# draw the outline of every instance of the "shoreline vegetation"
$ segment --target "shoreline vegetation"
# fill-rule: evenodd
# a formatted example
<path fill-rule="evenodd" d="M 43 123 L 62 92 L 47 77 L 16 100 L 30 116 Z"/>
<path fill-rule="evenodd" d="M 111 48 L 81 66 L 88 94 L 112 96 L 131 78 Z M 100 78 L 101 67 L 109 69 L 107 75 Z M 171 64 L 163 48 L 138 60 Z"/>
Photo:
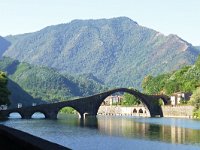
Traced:
<path fill-rule="evenodd" d="M 193 115 L 194 118 L 200 119 L 200 55 L 194 64 L 195 65 L 189 66 L 185 66 L 178 70 L 174 71 L 170 73 L 161 74 L 157 76 L 147 75 L 144 79 L 142 83 L 142 89 L 143 87 L 145 93 L 150 94 L 165 94 L 169 96 L 170 96 L 174 93 L 181 92 L 187 93 L 191 93 L 192 94 L 190 98 L 186 100 L 181 100 L 181 105 L 188 104 L 194 106 Z"/>

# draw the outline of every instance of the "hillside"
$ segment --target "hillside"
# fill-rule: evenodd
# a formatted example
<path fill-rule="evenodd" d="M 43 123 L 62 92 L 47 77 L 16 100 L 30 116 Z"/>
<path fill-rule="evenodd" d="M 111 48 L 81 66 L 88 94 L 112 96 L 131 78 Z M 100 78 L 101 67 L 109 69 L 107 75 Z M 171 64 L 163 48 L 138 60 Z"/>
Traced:
<path fill-rule="evenodd" d="M 2 37 L 0 35 L 0 60 L 2 57 L 3 53 L 7 50 L 11 43 Z"/>
<path fill-rule="evenodd" d="M 67 100 L 70 98 L 86 96 L 101 92 L 105 89 L 102 85 L 91 79 L 87 79 L 83 76 L 75 77 L 68 75 L 62 75 L 54 70 L 46 67 L 40 67 L 31 65 L 27 63 L 20 63 L 19 61 L 10 59 L 11 58 L 5 58 L 0 61 L 0 69 L 7 72 L 8 75 L 10 79 L 17 83 L 20 87 L 34 98 L 41 99 L 46 101 L 53 102 L 63 100 Z M 14 87 L 15 90 L 11 90 L 11 92 L 16 92 Z M 19 98 L 14 97 L 17 99 Z"/>
<path fill-rule="evenodd" d="M 200 51 L 200 46 L 195 46 L 196 49 Z"/>
<path fill-rule="evenodd" d="M 151 94 L 155 94 L 162 93 L 167 94 L 169 95 L 173 93 L 182 91 L 183 92 L 189 92 L 191 93 L 199 87 L 200 87 L 200 55 L 199 57 L 193 66 L 186 66 L 178 70 L 171 73 L 164 74 L 154 77 L 150 75 L 145 78 L 142 85 L 145 92 Z"/>
<path fill-rule="evenodd" d="M 125 87 L 134 86 L 139 88 L 142 80 L 147 74 L 157 75 L 158 74 L 175 70 L 185 65 L 190 65 L 194 63 L 199 53 L 193 46 L 175 35 L 166 36 L 154 30 L 142 26 L 128 18 L 124 17 L 118 17 L 120 18 L 92 20 L 75 20 L 69 23 L 51 26 L 45 28 L 37 32 L 13 36 L 5 37 L 12 45 L 5 51 L 3 55 L 20 61 L 21 62 L 27 62 L 31 64 L 42 66 L 51 67 L 64 74 L 73 74 L 77 75 L 82 74 L 93 74 L 97 80 L 102 81 L 107 86 L 114 87 L 121 86 Z"/>
<path fill-rule="evenodd" d="M 17 107 L 18 103 L 21 103 L 23 107 L 24 106 L 32 106 L 33 103 L 39 104 L 46 103 L 46 102 L 41 100 L 41 99 L 34 98 L 20 87 L 19 85 L 10 79 L 8 80 L 8 84 L 7 86 L 11 94 L 9 97 L 10 101 L 10 104 L 12 104 L 8 107 L 13 108 Z"/>

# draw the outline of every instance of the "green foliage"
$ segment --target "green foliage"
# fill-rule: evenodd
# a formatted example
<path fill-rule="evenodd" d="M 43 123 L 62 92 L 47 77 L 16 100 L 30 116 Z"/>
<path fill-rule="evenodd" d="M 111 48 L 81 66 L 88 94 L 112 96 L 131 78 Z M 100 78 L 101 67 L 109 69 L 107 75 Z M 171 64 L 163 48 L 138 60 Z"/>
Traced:
<path fill-rule="evenodd" d="M 131 106 L 140 104 L 140 100 L 133 95 L 128 93 L 124 93 L 123 97 L 123 101 L 122 105 L 127 106 Z"/>
<path fill-rule="evenodd" d="M 6 37 L 6 40 L 10 41 L 11 45 L 4 54 L 4 56 L 10 57 L 21 61 L 36 65 L 40 65 L 53 68 L 62 73 L 73 74 L 79 75 L 80 74 L 89 74 L 91 73 L 105 84 L 112 87 L 115 86 L 127 87 L 132 86 L 139 88 L 142 80 L 146 75 L 152 73 L 152 75 L 156 75 L 165 72 L 171 71 L 180 68 L 181 66 L 193 64 L 199 52 L 186 42 L 174 35 L 165 36 L 151 29 L 146 28 L 139 25 L 130 19 L 125 17 L 118 17 L 120 18 L 92 20 L 75 20 L 70 23 L 51 26 L 37 32 L 26 34 Z M 159 92 L 152 89 L 155 92 Z M 188 46 L 185 50 L 184 48 Z"/>
<path fill-rule="evenodd" d="M 77 112 L 74 108 L 70 107 L 66 107 L 62 108 L 59 112 L 61 113 L 68 114 L 77 114 Z"/>
<path fill-rule="evenodd" d="M 153 101 L 155 105 L 162 106 L 163 105 L 163 101 L 164 100 L 161 99 Z"/>
<path fill-rule="evenodd" d="M 200 109 L 200 87 L 196 89 L 193 93 L 191 97 L 190 102 L 193 106 L 194 105 L 196 110 Z"/>
<path fill-rule="evenodd" d="M 4 59 L 0 61 L 0 69 L 4 69 L 8 74 L 10 79 L 11 79 L 15 82 L 29 94 L 34 98 L 52 102 L 67 100 L 75 97 L 79 97 L 91 95 L 95 93 L 98 93 L 104 90 L 105 90 L 104 86 L 90 78 L 85 76 L 73 76 L 65 74 L 61 74 L 55 70 L 54 69 L 50 69 L 46 67 L 40 67 L 31 65 L 27 63 L 21 63 L 16 61 L 9 58 L 4 58 Z M 18 98 L 20 97 L 15 94 L 15 98 L 17 96 Z M 14 71 L 13 69 L 9 68 L 14 68 Z M 10 88 L 14 90 L 12 87 Z M 18 95 L 20 95 L 20 91 Z M 21 97 L 22 99 L 25 97 Z M 27 99 L 26 96 L 25 99 Z"/>
<path fill-rule="evenodd" d="M 9 105 L 10 103 L 9 97 L 10 93 L 8 89 L 7 88 L 7 84 L 8 80 L 5 73 L 0 71 L 0 105 Z"/>
<path fill-rule="evenodd" d="M 198 87 L 193 93 L 191 97 L 190 102 L 195 108 L 193 112 L 193 116 L 196 118 L 200 119 L 200 87 Z"/>
<path fill-rule="evenodd" d="M 191 66 L 186 66 L 172 73 L 164 74 L 156 76 L 157 77 L 149 76 L 145 77 L 142 83 L 142 86 L 145 92 L 151 94 L 159 94 L 163 93 L 169 95 L 170 95 L 173 93 L 181 91 L 184 92 L 188 92 L 192 93 L 199 85 L 200 87 L 200 57 L 199 57 L 196 62 L 195 65 Z"/>

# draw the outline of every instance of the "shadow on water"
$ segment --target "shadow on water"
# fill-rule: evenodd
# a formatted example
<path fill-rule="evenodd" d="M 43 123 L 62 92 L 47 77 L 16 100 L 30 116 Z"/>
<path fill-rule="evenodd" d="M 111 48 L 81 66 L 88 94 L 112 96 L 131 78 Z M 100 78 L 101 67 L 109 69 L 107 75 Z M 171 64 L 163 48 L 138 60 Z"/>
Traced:
<path fill-rule="evenodd" d="M 57 122 L 68 125 L 73 126 L 81 127 L 85 127 L 94 129 L 98 129 L 98 120 L 97 118 L 92 116 L 88 116 L 88 117 L 84 119 L 81 119 L 77 116 L 79 115 L 64 114 L 60 114 L 59 113 Z"/>

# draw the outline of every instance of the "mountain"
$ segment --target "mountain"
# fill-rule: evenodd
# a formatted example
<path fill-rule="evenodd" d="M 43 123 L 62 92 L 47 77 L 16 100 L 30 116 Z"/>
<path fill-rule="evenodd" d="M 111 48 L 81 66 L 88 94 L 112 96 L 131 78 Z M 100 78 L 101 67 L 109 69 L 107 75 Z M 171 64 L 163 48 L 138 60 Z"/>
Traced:
<path fill-rule="evenodd" d="M 195 47 L 199 52 L 200 50 L 200 46 L 195 46 Z"/>
<path fill-rule="evenodd" d="M 46 102 L 39 100 L 41 99 L 35 99 L 24 91 L 19 85 L 11 80 L 12 79 L 7 78 L 6 74 L 4 72 L 0 71 L 0 105 L 3 104 L 7 104 L 10 108 L 17 107 L 18 103 L 21 103 L 23 107 L 24 106 L 30 106 L 33 104 L 31 103 L 41 104 Z"/>
<path fill-rule="evenodd" d="M 11 43 L 2 37 L 0 35 L 0 60 L 2 57 L 3 53 L 7 50 Z"/>
<path fill-rule="evenodd" d="M 123 86 L 124 87 L 134 86 L 139 88 L 142 80 L 147 74 L 151 74 L 156 75 L 161 73 L 175 70 L 185 65 L 190 65 L 194 63 L 199 53 L 192 45 L 175 35 L 170 35 L 166 36 L 154 30 L 141 26 L 131 19 L 124 17 L 117 17 L 119 18 L 91 20 L 75 20 L 70 23 L 50 26 L 36 32 L 19 35 L 5 37 L 12 45 L 4 52 L 4 56 L 19 60 L 21 62 L 26 62 L 31 64 L 53 68 L 63 74 L 77 75 L 82 74 L 93 74 L 97 80 L 103 82 L 106 86 L 113 87 Z"/>
<path fill-rule="evenodd" d="M 102 91 L 106 89 L 99 83 L 98 83 L 92 79 L 87 79 L 83 76 L 77 76 L 79 77 L 68 75 L 69 74 L 62 75 L 58 72 L 53 69 L 48 69 L 50 68 L 44 67 L 34 66 L 27 63 L 20 63 L 19 61 L 8 58 L 3 58 L 0 62 L 0 69 L 6 72 L 7 72 L 8 76 L 11 80 L 15 82 L 26 92 L 34 98 L 52 102 L 63 100 L 67 100 L 70 98 L 86 96 L 92 95 L 92 94 L 101 92 Z M 18 100 L 21 99 L 25 99 L 22 97 L 20 98 L 19 95 L 24 95 L 22 94 L 25 92 L 18 92 L 19 87 L 14 88 L 13 85 L 12 87 L 13 83 L 12 81 L 9 89 L 10 89 L 11 93 L 18 93 L 20 94 L 18 95 L 14 94 L 13 97 L 14 98 Z M 27 94 L 24 96 L 27 97 Z"/>

